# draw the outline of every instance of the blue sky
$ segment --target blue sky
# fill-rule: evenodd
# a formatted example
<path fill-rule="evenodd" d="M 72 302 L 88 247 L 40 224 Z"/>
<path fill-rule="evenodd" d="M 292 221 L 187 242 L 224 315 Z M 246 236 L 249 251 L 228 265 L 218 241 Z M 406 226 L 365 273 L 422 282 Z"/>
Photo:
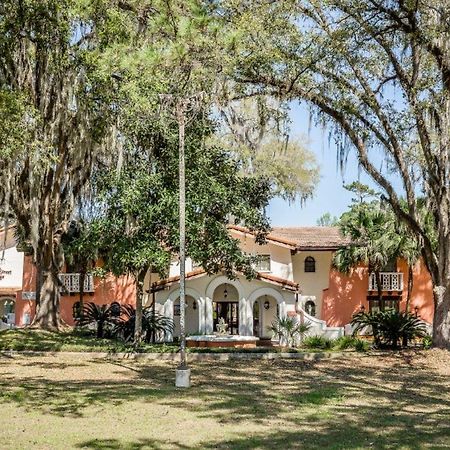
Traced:
<path fill-rule="evenodd" d="M 320 167 L 320 180 L 313 198 L 307 200 L 302 206 L 298 200 L 294 205 L 280 199 L 272 200 L 267 211 L 273 226 L 300 226 L 315 225 L 318 218 L 327 211 L 338 217 L 347 209 L 351 202 L 352 194 L 343 188 L 343 185 L 358 180 L 373 187 L 375 187 L 366 173 L 359 169 L 357 160 L 354 150 L 350 151 L 345 171 L 341 172 L 337 163 L 337 150 L 333 140 L 328 141 L 328 133 L 312 124 L 309 133 L 309 116 L 307 108 L 303 105 L 293 104 L 291 107 L 292 135 L 302 137 L 307 143 L 307 147 L 315 154 Z"/>

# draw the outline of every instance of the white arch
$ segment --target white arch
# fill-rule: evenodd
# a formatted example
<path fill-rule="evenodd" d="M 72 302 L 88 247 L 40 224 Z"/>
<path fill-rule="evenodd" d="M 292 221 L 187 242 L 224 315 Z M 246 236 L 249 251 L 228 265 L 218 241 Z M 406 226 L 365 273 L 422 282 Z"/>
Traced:
<path fill-rule="evenodd" d="M 188 296 L 193 297 L 197 303 L 198 307 L 197 309 L 198 313 L 199 331 L 203 333 L 204 327 L 204 300 L 196 290 L 187 286 L 185 289 L 185 295 Z M 174 302 L 178 299 L 180 295 L 180 290 L 178 286 L 170 292 L 168 297 L 163 306 L 164 314 L 167 317 L 174 320 Z M 173 341 L 173 336 L 171 333 L 166 336 L 166 341 Z"/>
<path fill-rule="evenodd" d="M 238 279 L 232 280 L 225 276 L 221 275 L 213 279 L 208 285 L 206 291 L 206 297 L 212 300 L 213 298 L 214 292 L 216 288 L 223 284 L 229 284 L 235 287 L 238 293 L 239 299 L 243 298 L 243 287 Z"/>
<path fill-rule="evenodd" d="M 261 297 L 266 295 L 275 298 L 279 306 L 279 318 L 286 318 L 286 302 L 283 296 L 280 292 L 273 288 L 269 287 L 263 287 L 259 288 L 252 292 L 248 298 L 247 304 L 248 304 L 247 310 L 248 322 L 248 329 L 251 330 L 251 334 L 253 334 L 253 305 L 256 300 Z"/>

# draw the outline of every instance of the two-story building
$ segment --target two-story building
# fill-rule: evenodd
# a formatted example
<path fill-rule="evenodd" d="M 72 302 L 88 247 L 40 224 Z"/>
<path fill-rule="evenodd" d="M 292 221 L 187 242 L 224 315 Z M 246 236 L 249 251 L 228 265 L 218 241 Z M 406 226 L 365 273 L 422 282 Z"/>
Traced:
<path fill-rule="evenodd" d="M 220 273 L 210 276 L 188 258 L 187 263 L 187 296 L 186 325 L 188 334 L 210 334 L 214 332 L 220 319 L 224 319 L 231 334 L 271 338 L 268 328 L 276 317 L 294 316 L 301 317 L 313 324 L 312 333 L 335 337 L 343 334 L 354 313 L 362 309 L 369 310 L 392 307 L 404 310 L 406 306 L 408 279 L 408 267 L 404 261 L 394 261 L 382 274 L 383 299 L 380 305 L 374 278 L 364 266 L 357 267 L 347 276 L 331 268 L 334 251 L 348 243 L 336 227 L 275 227 L 267 237 L 265 245 L 258 245 L 253 234 L 238 226 L 228 226 L 232 237 L 239 240 L 244 252 L 260 256 L 256 278 L 250 281 L 238 272 L 233 280 Z M 36 294 L 36 271 L 31 262 L 31 258 L 16 250 L 14 236 L 11 231 L 7 237 L 6 256 L 0 266 L 0 315 L 16 326 L 24 326 L 30 323 L 34 315 Z M 159 311 L 175 321 L 174 338 L 179 334 L 179 264 L 173 261 L 168 279 L 162 279 L 156 274 L 147 274 L 144 288 L 147 307 L 154 300 Z M 132 279 L 125 277 L 98 278 L 88 275 L 84 284 L 85 300 L 101 304 L 114 302 L 135 304 L 135 289 Z M 408 308 L 430 324 L 433 316 L 433 300 L 431 279 L 423 263 L 419 262 L 413 267 L 413 285 Z M 65 273 L 60 274 L 61 286 L 61 314 L 64 321 L 73 325 L 73 305 L 79 300 L 80 276 L 67 267 Z"/>
<path fill-rule="evenodd" d="M 186 292 L 187 296 L 186 326 L 188 334 L 212 334 L 221 318 L 228 324 L 228 331 L 233 334 L 270 338 L 271 334 L 268 328 L 277 316 L 300 316 L 312 324 L 311 333 L 335 337 L 343 334 L 353 315 L 358 311 L 392 307 L 403 310 L 406 306 L 408 267 L 404 261 L 396 261 L 382 273 L 383 300 L 380 304 L 373 276 L 365 266 L 357 267 L 347 276 L 331 268 L 334 251 L 348 243 L 336 227 L 275 227 L 268 236 L 266 245 L 258 245 L 253 234 L 238 226 L 229 226 L 231 235 L 240 241 L 242 250 L 247 253 L 261 256 L 257 268 L 258 276 L 249 282 L 242 274 L 237 273 L 232 281 L 222 274 L 210 276 L 187 260 Z M 175 321 L 175 336 L 179 335 L 179 267 L 174 263 L 169 278 L 151 283 L 149 291 L 153 293 L 160 311 Z M 432 322 L 433 302 L 431 279 L 423 263 L 419 262 L 413 269 L 413 285 L 409 309 L 428 322 Z"/>

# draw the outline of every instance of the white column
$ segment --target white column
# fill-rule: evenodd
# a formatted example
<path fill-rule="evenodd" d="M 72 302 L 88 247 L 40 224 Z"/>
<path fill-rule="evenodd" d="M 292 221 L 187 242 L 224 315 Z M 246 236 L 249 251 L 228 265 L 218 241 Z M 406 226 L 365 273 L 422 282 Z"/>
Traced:
<path fill-rule="evenodd" d="M 284 300 L 283 302 L 279 303 L 279 317 L 281 318 L 285 318 L 287 314 L 286 309 L 286 304 Z"/>
<path fill-rule="evenodd" d="M 199 328 L 199 333 L 204 334 L 205 332 L 205 312 L 204 299 L 200 297 L 197 301 L 198 312 Z"/>
<path fill-rule="evenodd" d="M 206 297 L 204 303 L 205 318 L 204 323 L 204 333 L 207 334 L 212 334 L 214 330 L 213 329 L 213 304 L 212 299 Z"/>
<path fill-rule="evenodd" d="M 173 301 L 171 300 L 167 300 L 164 304 L 164 316 L 170 319 L 174 320 L 174 312 Z M 167 342 L 172 342 L 173 340 L 173 334 L 171 333 L 166 333 L 165 340 Z"/>
<path fill-rule="evenodd" d="M 251 319 L 251 313 L 249 316 L 249 311 L 248 302 L 245 298 L 241 298 L 239 301 L 239 334 L 243 336 L 247 336 L 251 335 L 251 330 L 249 326 L 249 319 Z"/>

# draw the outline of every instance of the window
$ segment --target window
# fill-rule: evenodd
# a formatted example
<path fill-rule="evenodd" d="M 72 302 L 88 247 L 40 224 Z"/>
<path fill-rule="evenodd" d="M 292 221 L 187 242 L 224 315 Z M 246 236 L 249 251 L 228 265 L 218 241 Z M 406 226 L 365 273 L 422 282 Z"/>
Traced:
<path fill-rule="evenodd" d="M 369 299 L 369 308 L 370 312 L 386 311 L 392 309 L 399 311 L 399 298 L 387 297 L 383 297 L 382 301 L 381 302 L 377 299 Z"/>
<path fill-rule="evenodd" d="M 304 265 L 304 271 L 307 272 L 315 272 L 316 270 L 316 265 L 315 260 L 313 257 L 309 256 L 305 258 Z"/>
<path fill-rule="evenodd" d="M 316 313 L 316 306 L 314 302 L 315 301 L 309 300 L 305 303 L 305 310 L 308 315 L 315 317 Z"/>
<path fill-rule="evenodd" d="M 263 272 L 270 272 L 271 270 L 271 259 L 270 255 L 258 255 L 258 259 L 256 262 L 254 267 L 256 271 Z"/>

